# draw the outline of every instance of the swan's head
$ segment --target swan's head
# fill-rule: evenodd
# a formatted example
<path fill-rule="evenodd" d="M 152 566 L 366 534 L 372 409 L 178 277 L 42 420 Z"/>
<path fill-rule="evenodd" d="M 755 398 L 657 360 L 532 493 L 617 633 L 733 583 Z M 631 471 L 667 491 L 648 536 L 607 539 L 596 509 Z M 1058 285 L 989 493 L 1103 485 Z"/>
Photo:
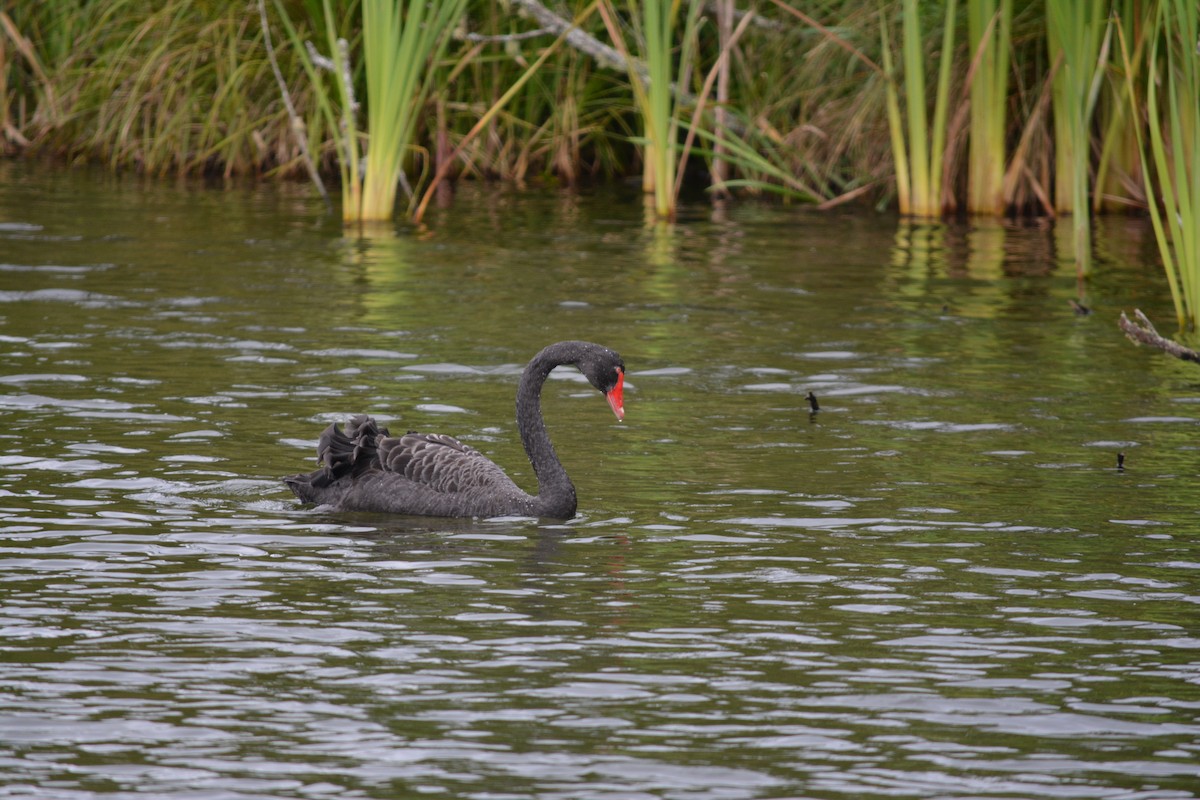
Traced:
<path fill-rule="evenodd" d="M 623 390 L 625 366 L 621 358 L 615 351 L 598 346 L 593 346 L 576 365 L 593 386 L 604 395 L 618 420 L 623 420 L 624 413 L 623 404 Z"/>

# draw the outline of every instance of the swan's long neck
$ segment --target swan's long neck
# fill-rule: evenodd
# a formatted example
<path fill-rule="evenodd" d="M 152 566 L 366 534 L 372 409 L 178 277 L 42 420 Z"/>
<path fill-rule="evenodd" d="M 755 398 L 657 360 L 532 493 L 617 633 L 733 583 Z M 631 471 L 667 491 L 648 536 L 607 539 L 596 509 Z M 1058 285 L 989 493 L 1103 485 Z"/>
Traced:
<path fill-rule="evenodd" d="M 519 383 L 516 400 L 516 416 L 521 439 L 538 480 L 538 490 L 535 499 L 535 513 L 539 515 L 567 518 L 574 516 L 577 504 L 575 489 L 550 440 L 541 412 L 540 397 L 543 386 L 551 371 L 557 366 L 575 362 L 579 356 L 571 342 L 562 342 L 543 349 L 527 364 Z"/>

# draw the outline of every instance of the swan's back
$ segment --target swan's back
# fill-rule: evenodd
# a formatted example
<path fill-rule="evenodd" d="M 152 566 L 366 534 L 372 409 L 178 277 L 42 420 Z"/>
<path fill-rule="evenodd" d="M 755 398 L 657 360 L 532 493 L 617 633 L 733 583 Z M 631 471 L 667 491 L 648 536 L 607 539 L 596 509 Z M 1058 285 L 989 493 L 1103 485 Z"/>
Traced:
<path fill-rule="evenodd" d="M 285 482 L 301 500 L 345 511 L 367 511 L 430 516 L 488 516 L 534 514 L 534 498 L 520 489 L 496 464 L 475 449 L 448 435 L 411 432 L 395 437 L 367 415 L 354 416 L 344 432 L 334 423 L 322 433 L 318 446 L 319 470 L 286 478 Z"/>

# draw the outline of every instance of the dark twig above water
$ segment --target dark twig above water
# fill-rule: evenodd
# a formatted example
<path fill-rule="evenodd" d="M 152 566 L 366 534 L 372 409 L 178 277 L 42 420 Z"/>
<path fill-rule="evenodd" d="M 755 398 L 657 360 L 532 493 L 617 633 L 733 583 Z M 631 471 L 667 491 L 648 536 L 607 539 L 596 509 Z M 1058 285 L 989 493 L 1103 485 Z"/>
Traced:
<path fill-rule="evenodd" d="M 1136 344 L 1143 344 L 1157 348 L 1177 358 L 1195 363 L 1200 363 L 1200 353 L 1184 346 L 1159 334 L 1148 318 L 1140 310 L 1134 309 L 1135 320 L 1131 320 L 1122 311 L 1118 324 L 1127 337 Z"/>

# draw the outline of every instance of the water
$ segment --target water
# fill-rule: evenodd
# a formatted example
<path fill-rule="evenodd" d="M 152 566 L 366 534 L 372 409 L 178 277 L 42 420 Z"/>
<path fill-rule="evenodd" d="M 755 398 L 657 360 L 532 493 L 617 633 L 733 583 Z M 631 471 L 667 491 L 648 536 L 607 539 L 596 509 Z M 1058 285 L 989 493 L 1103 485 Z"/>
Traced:
<path fill-rule="evenodd" d="M 347 239 L 303 186 L 224 190 L 0 164 L 0 797 L 313 798 L 990 798 L 1186 799 L 1200 794 L 1200 481 L 1200 371 L 1125 342 L 1114 324 L 1118 310 L 1141 307 L 1168 329 L 1172 313 L 1147 229 L 1136 221 L 1101 220 L 1096 275 L 1085 288 L 1090 317 L 1071 312 L 1077 289 L 1061 229 L 1005 225 L 913 226 L 869 214 L 819 214 L 775 206 L 689 207 L 673 230 L 645 226 L 640 197 L 617 189 L 576 196 L 468 188 L 423 231 Z M 519 367 L 546 342 L 588 338 L 620 350 L 630 368 L 623 425 L 589 386 L 556 372 L 543 402 L 552 436 L 580 491 L 580 516 L 564 524 L 531 520 L 445 521 L 330 514 L 297 506 L 276 478 L 311 465 L 316 436 L 326 423 L 366 410 L 396 427 L 449 432 L 485 451 L 527 487 L 531 477 L 511 417 Z"/>

